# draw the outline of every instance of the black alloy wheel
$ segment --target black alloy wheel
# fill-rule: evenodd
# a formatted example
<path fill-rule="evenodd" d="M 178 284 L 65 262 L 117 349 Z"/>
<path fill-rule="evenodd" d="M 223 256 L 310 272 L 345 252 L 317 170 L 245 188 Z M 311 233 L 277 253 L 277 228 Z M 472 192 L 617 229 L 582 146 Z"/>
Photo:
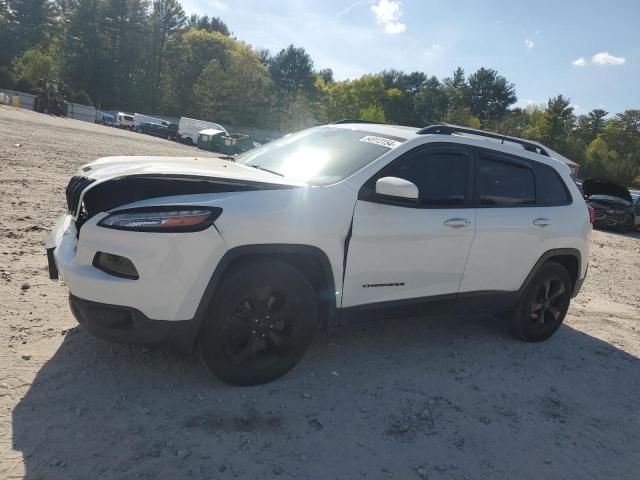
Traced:
<path fill-rule="evenodd" d="M 226 353 L 230 360 L 237 365 L 250 365 L 267 357 L 278 357 L 285 356 L 291 348 L 295 339 L 295 319 L 296 309 L 292 302 L 288 301 L 286 294 L 278 292 L 276 288 L 267 286 L 249 292 L 247 297 L 239 302 L 225 321 Z"/>
<path fill-rule="evenodd" d="M 550 277 L 539 286 L 537 293 L 532 300 L 530 306 L 530 317 L 533 322 L 540 325 L 550 322 L 556 322 L 560 319 L 561 313 L 561 302 L 566 291 L 566 287 L 561 278 L 556 277 L 554 278 Z"/>
<path fill-rule="evenodd" d="M 285 374 L 299 362 L 311 343 L 318 325 L 319 305 L 316 293 L 306 277 L 294 267 L 286 263 L 277 261 L 260 261 L 242 266 L 224 277 L 211 302 L 209 318 L 204 325 L 200 337 L 200 349 L 204 363 L 218 378 L 235 385 L 253 385 L 269 382 Z"/>
<path fill-rule="evenodd" d="M 572 284 L 568 272 L 561 264 L 551 262 L 542 266 L 534 276 L 522 295 L 513 313 L 512 324 L 514 334 L 524 341 L 535 342 L 546 340 L 560 327 L 566 315 L 571 300 Z"/>

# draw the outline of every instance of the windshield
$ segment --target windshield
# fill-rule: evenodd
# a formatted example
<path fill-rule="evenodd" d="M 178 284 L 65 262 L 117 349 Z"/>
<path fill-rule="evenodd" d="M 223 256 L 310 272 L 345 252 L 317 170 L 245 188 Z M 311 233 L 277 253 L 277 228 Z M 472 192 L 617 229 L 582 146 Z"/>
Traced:
<path fill-rule="evenodd" d="M 235 162 L 274 172 L 282 176 L 318 185 L 326 185 L 340 181 L 381 156 L 407 139 L 363 131 L 331 127 L 317 127 L 290 135 L 252 150 L 237 158 Z"/>

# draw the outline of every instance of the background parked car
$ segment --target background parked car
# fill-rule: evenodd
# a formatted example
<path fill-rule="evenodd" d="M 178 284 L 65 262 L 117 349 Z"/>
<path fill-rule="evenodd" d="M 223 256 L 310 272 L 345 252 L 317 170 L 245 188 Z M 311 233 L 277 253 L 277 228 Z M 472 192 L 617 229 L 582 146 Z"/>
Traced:
<path fill-rule="evenodd" d="M 163 124 L 147 122 L 145 123 L 140 123 L 135 126 L 134 129 L 137 132 L 168 139 L 169 140 L 174 140 L 177 135 L 177 125 L 173 124 L 169 124 L 163 121 Z"/>
<path fill-rule="evenodd" d="M 636 191 L 630 191 L 633 203 L 634 216 L 635 216 L 634 226 L 636 229 L 640 229 L 640 192 Z"/>
<path fill-rule="evenodd" d="M 626 187 L 607 180 L 594 178 L 585 180 L 582 185 L 583 192 L 589 206 L 593 208 L 595 212 L 595 218 L 594 227 L 616 228 L 626 230 L 630 230 L 636 228 L 640 225 L 640 195 L 631 193 Z"/>
<path fill-rule="evenodd" d="M 126 129 L 133 130 L 134 126 L 134 116 L 123 112 L 118 112 L 116 118 L 116 127 Z"/>

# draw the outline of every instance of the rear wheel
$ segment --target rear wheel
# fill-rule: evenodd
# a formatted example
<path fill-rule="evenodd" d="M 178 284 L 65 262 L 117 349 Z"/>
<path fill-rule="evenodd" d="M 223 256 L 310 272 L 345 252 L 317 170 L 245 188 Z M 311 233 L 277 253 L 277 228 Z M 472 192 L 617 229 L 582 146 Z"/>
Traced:
<path fill-rule="evenodd" d="M 568 310 L 571 296 L 571 280 L 567 271 L 562 265 L 551 262 L 542 266 L 530 282 L 512 313 L 512 325 L 514 333 L 520 339 L 530 342 L 539 342 L 547 339 L 560 327 Z"/>
<path fill-rule="evenodd" d="M 225 277 L 213 298 L 207 319 L 200 336 L 201 355 L 206 366 L 219 378 L 233 385 L 253 385 L 269 382 L 285 374 L 298 363 L 308 348 L 317 329 L 319 308 L 315 291 L 304 275 L 298 270 L 283 262 L 266 261 L 250 264 L 236 270 Z"/>

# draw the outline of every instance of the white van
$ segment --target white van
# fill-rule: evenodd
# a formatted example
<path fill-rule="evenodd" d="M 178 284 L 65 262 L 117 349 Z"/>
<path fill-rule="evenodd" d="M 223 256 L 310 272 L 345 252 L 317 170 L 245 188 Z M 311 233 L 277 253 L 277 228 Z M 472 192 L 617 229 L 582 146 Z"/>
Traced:
<path fill-rule="evenodd" d="M 116 125 L 118 128 L 122 128 L 126 129 L 133 130 L 134 124 L 134 118 L 132 115 L 122 112 L 118 112 L 116 119 Z"/>
<path fill-rule="evenodd" d="M 227 130 L 221 125 L 211 122 L 185 117 L 181 117 L 179 122 L 178 131 L 179 136 L 184 143 L 191 145 L 197 145 L 198 133 L 203 130 L 210 129 L 221 130 L 228 134 Z"/>
<path fill-rule="evenodd" d="M 134 128 L 141 124 L 146 123 L 150 123 L 162 125 L 168 127 L 172 123 L 161 118 L 145 115 L 143 114 L 135 113 L 133 117 L 134 119 Z"/>

